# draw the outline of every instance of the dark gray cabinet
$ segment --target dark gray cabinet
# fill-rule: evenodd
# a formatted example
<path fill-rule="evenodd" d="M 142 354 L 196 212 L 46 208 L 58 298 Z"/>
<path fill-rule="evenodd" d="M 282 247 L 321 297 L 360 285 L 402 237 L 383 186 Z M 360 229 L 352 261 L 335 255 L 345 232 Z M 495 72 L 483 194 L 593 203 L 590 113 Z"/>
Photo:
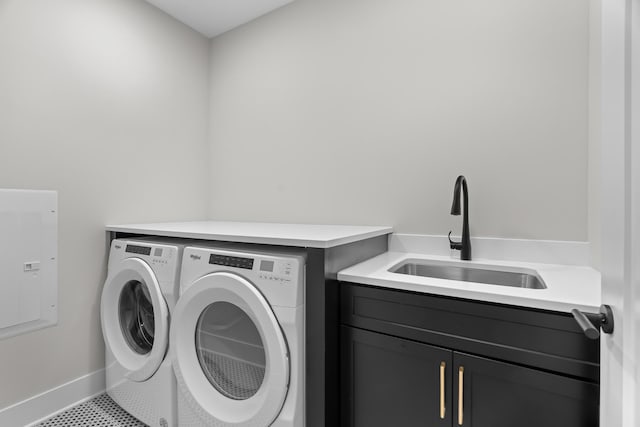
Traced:
<path fill-rule="evenodd" d="M 598 386 L 592 383 L 498 361 L 454 352 L 453 357 L 453 367 L 456 385 L 453 396 L 454 405 L 456 412 L 453 426 L 474 427 L 598 427 Z"/>
<path fill-rule="evenodd" d="M 349 327 L 342 327 L 341 344 L 343 351 L 342 363 L 345 368 L 342 378 L 342 385 L 349 409 L 343 412 L 342 424 L 346 426 L 368 427 L 385 426 L 451 426 L 451 408 L 445 405 L 451 405 L 452 353 L 436 347 Z"/>
<path fill-rule="evenodd" d="M 571 319 L 563 314 L 524 309 L 418 294 L 414 294 L 343 283 L 341 287 L 340 339 L 341 357 L 341 423 L 343 427 L 414 426 L 447 427 L 597 427 L 599 423 L 598 342 L 586 339 Z"/>

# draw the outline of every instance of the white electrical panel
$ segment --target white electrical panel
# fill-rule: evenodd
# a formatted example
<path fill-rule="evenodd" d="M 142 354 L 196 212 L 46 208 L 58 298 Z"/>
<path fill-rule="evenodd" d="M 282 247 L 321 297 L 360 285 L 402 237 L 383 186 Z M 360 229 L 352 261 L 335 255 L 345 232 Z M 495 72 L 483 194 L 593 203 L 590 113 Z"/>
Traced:
<path fill-rule="evenodd" d="M 57 191 L 9 190 L 0 189 L 0 338 L 11 336 L 57 324 Z"/>

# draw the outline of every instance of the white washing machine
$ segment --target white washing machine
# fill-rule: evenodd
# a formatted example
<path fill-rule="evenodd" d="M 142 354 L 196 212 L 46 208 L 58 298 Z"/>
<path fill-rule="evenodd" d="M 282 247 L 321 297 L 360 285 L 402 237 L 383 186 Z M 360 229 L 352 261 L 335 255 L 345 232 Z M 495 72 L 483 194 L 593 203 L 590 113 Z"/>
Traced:
<path fill-rule="evenodd" d="M 302 427 L 304 423 L 304 359 L 304 321 L 305 257 L 302 251 L 283 252 L 282 248 L 272 248 L 266 251 L 240 247 L 208 248 L 186 247 L 183 259 L 180 297 L 173 316 L 171 334 L 171 358 L 178 385 L 178 422 L 180 427 Z"/>
<path fill-rule="evenodd" d="M 127 412 L 151 427 L 177 427 L 176 384 L 168 354 L 170 317 L 179 295 L 179 276 L 184 245 L 141 239 L 137 240 L 112 240 L 108 268 L 108 275 L 103 288 L 101 303 L 101 320 L 106 350 L 106 385 L 108 395 Z"/>

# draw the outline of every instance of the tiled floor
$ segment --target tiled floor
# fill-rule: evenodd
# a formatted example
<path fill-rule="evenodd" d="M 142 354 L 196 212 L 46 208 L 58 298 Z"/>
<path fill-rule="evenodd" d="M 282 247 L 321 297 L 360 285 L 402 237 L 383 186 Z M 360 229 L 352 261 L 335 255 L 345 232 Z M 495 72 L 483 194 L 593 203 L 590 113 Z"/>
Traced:
<path fill-rule="evenodd" d="M 82 403 L 38 424 L 36 427 L 145 427 L 147 426 L 131 416 L 110 399 L 105 393 L 86 402 Z"/>

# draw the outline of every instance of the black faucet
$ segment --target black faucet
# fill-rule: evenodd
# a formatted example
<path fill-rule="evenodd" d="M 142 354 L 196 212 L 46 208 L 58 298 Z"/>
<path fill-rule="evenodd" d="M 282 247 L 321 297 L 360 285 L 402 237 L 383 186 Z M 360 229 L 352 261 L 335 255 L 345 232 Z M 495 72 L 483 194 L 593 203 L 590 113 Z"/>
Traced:
<path fill-rule="evenodd" d="M 468 218 L 468 192 L 466 178 L 460 174 L 456 180 L 454 190 L 454 197 L 451 209 L 451 214 L 456 216 L 460 215 L 460 194 L 462 189 L 464 200 L 464 208 L 463 221 L 462 238 L 462 242 L 455 242 L 451 240 L 451 230 L 449 233 L 450 248 L 454 250 L 461 250 L 461 260 L 471 260 L 471 245 Z"/>

